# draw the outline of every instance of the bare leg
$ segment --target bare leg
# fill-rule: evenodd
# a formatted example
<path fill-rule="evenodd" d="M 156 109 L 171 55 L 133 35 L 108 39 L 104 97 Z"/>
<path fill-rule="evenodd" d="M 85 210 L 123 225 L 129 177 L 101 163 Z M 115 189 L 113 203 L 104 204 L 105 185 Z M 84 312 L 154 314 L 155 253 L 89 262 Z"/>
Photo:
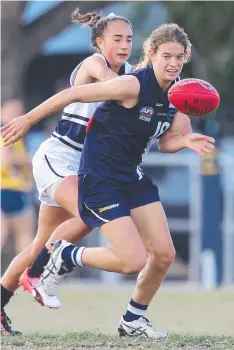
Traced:
<path fill-rule="evenodd" d="M 81 219 L 79 214 L 78 207 L 78 176 L 69 176 L 62 181 L 56 189 L 55 194 L 55 200 L 57 204 L 61 207 L 65 209 L 75 217 L 73 218 L 56 228 L 46 245 L 47 249 L 50 250 L 51 248 L 51 242 L 55 242 L 55 241 L 60 239 L 64 239 L 70 242 L 74 243 L 78 241 L 91 231 L 84 223 Z"/>
<path fill-rule="evenodd" d="M 65 262 L 67 268 L 69 269 L 75 266 L 83 265 L 93 267 L 100 270 L 128 274 L 134 274 L 140 271 L 146 265 L 146 251 L 135 225 L 130 216 L 125 216 L 106 223 L 101 226 L 101 231 L 112 247 L 78 248 L 68 242 L 57 242 L 53 249 L 50 259 L 45 268 L 40 283 L 35 286 L 33 294 L 37 296 L 36 299 L 42 304 L 48 307 L 54 308 L 58 308 L 62 305 L 56 296 L 56 289 L 58 284 L 61 280 L 59 274 L 60 269 L 63 267 L 61 262 Z M 47 292 L 47 290 L 54 292 Z"/>
<path fill-rule="evenodd" d="M 164 211 L 160 202 L 156 202 L 139 208 L 133 209 L 131 213 L 132 218 L 138 229 L 148 254 L 147 264 L 138 276 L 136 287 L 132 297 L 134 301 L 140 304 L 148 305 L 159 288 L 164 279 L 169 268 L 173 262 L 175 257 L 175 251 L 167 223 Z"/>
<path fill-rule="evenodd" d="M 4 213 L 2 211 L 1 214 L 1 249 L 3 249 L 4 248 L 6 244 L 10 233 L 11 227 L 10 219 L 6 217 Z"/>
<path fill-rule="evenodd" d="M 36 256 L 44 246 L 51 234 L 60 224 L 66 220 L 71 217 L 64 209 L 48 206 L 44 204 L 41 204 L 39 215 L 38 228 L 37 234 L 34 240 L 31 245 L 13 259 L 7 270 L 1 279 L 1 283 L 4 287 L 10 291 L 14 291 L 18 288 L 19 280 L 20 276 L 28 266 L 30 266 Z"/>
<path fill-rule="evenodd" d="M 31 208 L 21 215 L 12 217 L 12 226 L 16 241 L 16 250 L 17 254 L 21 253 L 24 250 L 29 246 L 30 246 L 33 240 L 35 232 L 35 214 L 32 208 Z"/>
<path fill-rule="evenodd" d="M 138 232 L 131 218 L 132 217 L 123 217 L 107 223 L 102 226 L 101 229 L 102 233 L 109 242 L 112 247 L 88 248 L 85 249 L 82 255 L 82 261 L 84 265 L 90 266 L 101 270 L 129 274 L 134 274 L 140 271 L 143 266 L 145 266 L 146 258 L 146 252 L 145 250 Z"/>
<path fill-rule="evenodd" d="M 63 223 L 57 227 L 49 239 L 46 244 L 47 249 L 50 250 L 52 249 L 51 243 L 55 242 L 55 241 L 60 239 L 64 239 L 72 243 L 75 243 L 85 236 L 86 236 L 89 231 L 90 231 L 85 225 L 81 224 L 81 219 L 79 218 L 71 218 Z"/>
<path fill-rule="evenodd" d="M 41 204 L 38 224 L 38 232 L 32 244 L 24 251 L 16 257 L 15 257 L 1 280 L 1 284 L 8 290 L 13 291 L 18 288 L 19 278 L 26 268 L 31 265 L 37 255 L 45 245 L 54 230 L 55 232 L 49 243 L 54 241 L 57 239 L 65 239 L 74 242 L 80 239 L 90 231 L 80 218 L 78 211 L 78 176 L 71 176 L 64 179 L 57 188 L 55 194 L 56 203 L 62 207 L 54 207 L 43 204 Z M 50 248 L 50 244 L 48 244 L 46 248 Z M 72 215 L 76 216 L 75 218 L 71 218 Z"/>

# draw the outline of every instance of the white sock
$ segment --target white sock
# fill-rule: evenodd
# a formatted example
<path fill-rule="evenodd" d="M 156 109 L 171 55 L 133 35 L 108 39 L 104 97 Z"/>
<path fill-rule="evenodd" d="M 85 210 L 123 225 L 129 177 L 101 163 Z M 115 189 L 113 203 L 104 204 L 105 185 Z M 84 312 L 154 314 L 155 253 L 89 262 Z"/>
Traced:
<path fill-rule="evenodd" d="M 79 266 L 84 266 L 82 262 L 82 256 L 83 252 L 86 247 L 76 247 L 73 251 L 71 255 L 72 263 L 73 261 L 74 265 Z"/>

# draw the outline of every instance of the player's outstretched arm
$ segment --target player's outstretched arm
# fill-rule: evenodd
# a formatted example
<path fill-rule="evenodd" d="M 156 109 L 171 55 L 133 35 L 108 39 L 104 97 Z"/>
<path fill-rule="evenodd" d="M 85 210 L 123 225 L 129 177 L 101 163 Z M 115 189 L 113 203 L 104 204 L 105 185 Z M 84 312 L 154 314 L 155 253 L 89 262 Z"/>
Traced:
<path fill-rule="evenodd" d="M 41 120 L 50 115 L 61 110 L 66 106 L 74 102 L 94 102 L 110 100 L 115 100 L 121 103 L 127 104 L 137 100 L 140 88 L 139 82 L 136 77 L 130 75 L 126 75 L 104 82 L 85 85 L 72 87 L 64 90 L 53 96 L 26 114 L 14 119 L 10 122 L 1 128 L 2 135 L 4 142 L 4 146 L 7 146 L 17 141 L 25 135 L 32 126 Z"/>
<path fill-rule="evenodd" d="M 185 148 L 188 148 L 192 150 L 201 155 L 212 152 L 214 148 L 214 144 L 215 140 L 213 138 L 200 134 L 196 133 L 192 133 L 192 129 L 190 120 L 188 116 L 180 112 L 177 112 L 172 125 L 166 133 L 162 135 L 158 141 L 158 147 L 160 152 L 167 153 L 175 153 Z"/>

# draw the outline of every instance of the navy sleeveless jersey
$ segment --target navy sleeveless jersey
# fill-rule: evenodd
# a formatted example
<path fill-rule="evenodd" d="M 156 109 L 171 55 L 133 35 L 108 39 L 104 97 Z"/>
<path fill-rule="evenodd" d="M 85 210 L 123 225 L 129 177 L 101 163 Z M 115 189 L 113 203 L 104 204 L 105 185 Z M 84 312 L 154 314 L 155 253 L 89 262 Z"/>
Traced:
<path fill-rule="evenodd" d="M 86 137 L 81 158 L 79 174 L 92 174 L 98 177 L 107 179 L 111 181 L 123 183 L 133 181 L 138 178 L 137 168 L 140 164 L 143 156 L 153 141 L 167 131 L 173 120 L 176 110 L 169 102 L 167 95 L 167 91 L 163 91 L 159 85 L 154 73 L 152 65 L 149 65 L 143 69 L 129 74 L 136 76 L 140 84 L 140 90 L 138 103 L 135 107 L 128 109 L 120 105 L 115 101 L 108 101 L 101 104 L 94 113 L 93 120 Z"/>

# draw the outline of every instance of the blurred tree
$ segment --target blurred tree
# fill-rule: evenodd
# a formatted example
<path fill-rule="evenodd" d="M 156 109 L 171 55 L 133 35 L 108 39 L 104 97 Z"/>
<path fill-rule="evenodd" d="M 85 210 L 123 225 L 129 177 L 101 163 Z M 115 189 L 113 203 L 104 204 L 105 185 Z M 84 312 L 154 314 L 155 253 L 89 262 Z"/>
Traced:
<path fill-rule="evenodd" d="M 131 62 L 135 64 L 139 62 L 140 57 L 144 57 L 143 48 L 143 43 L 148 36 L 149 36 L 153 29 L 161 24 L 165 22 L 166 15 L 167 11 L 166 11 L 164 3 L 156 1 L 150 2 L 141 1 L 137 2 L 131 2 L 127 2 L 131 8 L 130 13 L 128 17 L 131 22 L 132 22 L 133 26 L 133 51 L 131 57 Z"/>
<path fill-rule="evenodd" d="M 142 48 L 142 46 L 143 42 L 148 35 L 149 33 L 149 29 L 147 25 L 146 24 L 146 18 L 148 18 L 150 13 L 150 6 L 146 6 L 145 2 L 130 2 L 131 10 L 131 14 L 129 15 L 129 19 L 131 22 L 133 26 L 133 51 L 131 57 L 131 63 L 133 64 L 137 64 L 139 60 L 141 55 L 143 55 Z"/>
<path fill-rule="evenodd" d="M 233 122 L 233 104 L 234 58 L 234 28 L 233 24 L 234 2 L 222 1 L 217 2 L 215 1 L 170 1 L 164 3 L 168 10 L 169 20 L 177 23 L 184 28 L 189 35 L 191 41 L 194 47 L 193 52 L 193 56 L 190 67 L 191 67 L 193 76 L 199 77 L 210 82 L 216 87 L 220 94 L 221 98 L 221 107 L 218 111 L 218 114 L 222 115 L 221 122 L 222 130 L 223 134 L 234 133 Z"/>
<path fill-rule="evenodd" d="M 23 24 L 21 17 L 27 1 L 1 1 L 1 22 L 2 28 L 1 45 L 2 64 L 1 75 L 1 85 L 2 101 L 14 97 L 24 97 L 24 93 L 22 90 L 22 82 L 25 70 L 30 61 L 40 52 L 42 46 L 49 38 L 58 34 L 70 24 L 70 14 L 78 5 L 81 12 L 85 12 L 104 7 L 107 3 L 102 1 L 83 1 L 79 2 L 67 1 L 60 2 L 57 6 L 53 8 L 29 24 Z"/>

